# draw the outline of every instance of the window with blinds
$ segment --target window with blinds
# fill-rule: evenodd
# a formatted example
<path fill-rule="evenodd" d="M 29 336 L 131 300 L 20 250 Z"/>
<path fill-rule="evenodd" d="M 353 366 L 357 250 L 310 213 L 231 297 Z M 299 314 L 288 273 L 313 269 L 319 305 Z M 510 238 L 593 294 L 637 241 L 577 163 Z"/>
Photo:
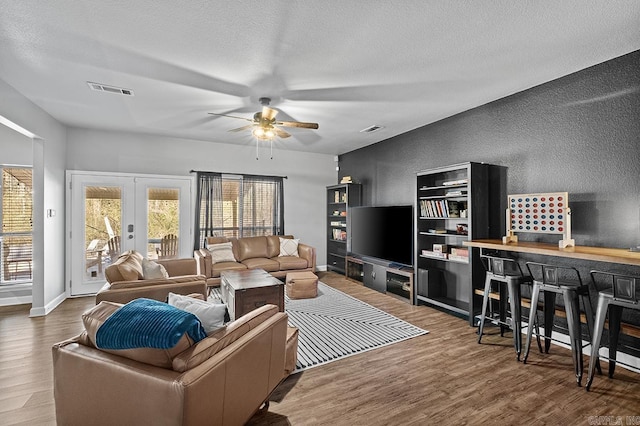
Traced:
<path fill-rule="evenodd" d="M 245 175 L 224 175 L 216 173 L 199 172 L 198 177 L 198 223 L 196 228 L 199 232 L 196 238 L 196 248 L 203 247 L 207 236 L 243 237 L 269 235 L 280 235 L 284 233 L 283 207 L 283 178 Z"/>
<path fill-rule="evenodd" d="M 32 280 L 32 216 L 33 212 L 32 179 L 32 168 L 1 167 L 2 175 L 0 219 L 2 226 L 0 237 L 2 244 L 0 248 L 2 262 L 0 266 L 0 284 L 8 284 Z"/>

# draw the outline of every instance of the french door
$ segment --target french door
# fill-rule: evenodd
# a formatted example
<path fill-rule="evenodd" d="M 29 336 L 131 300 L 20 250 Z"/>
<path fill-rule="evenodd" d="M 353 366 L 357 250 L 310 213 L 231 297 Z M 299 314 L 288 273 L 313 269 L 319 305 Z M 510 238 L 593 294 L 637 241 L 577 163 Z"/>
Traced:
<path fill-rule="evenodd" d="M 192 256 L 191 178 L 137 175 L 118 175 L 81 172 L 67 172 L 68 189 L 70 201 L 67 205 L 68 251 L 67 272 L 70 296 L 95 294 L 105 283 L 104 269 L 115 261 L 120 253 L 129 250 L 136 250 L 149 259 Z M 162 242 L 173 241 L 173 245 Z"/>

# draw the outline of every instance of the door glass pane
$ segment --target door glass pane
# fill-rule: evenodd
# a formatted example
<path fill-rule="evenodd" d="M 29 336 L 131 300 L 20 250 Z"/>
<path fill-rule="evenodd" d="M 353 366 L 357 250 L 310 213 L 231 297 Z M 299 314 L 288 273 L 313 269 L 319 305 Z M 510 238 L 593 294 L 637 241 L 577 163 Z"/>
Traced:
<path fill-rule="evenodd" d="M 148 233 L 147 256 L 149 259 L 164 258 L 173 258 L 178 256 L 178 244 L 180 219 L 179 214 L 179 189 L 175 188 L 149 188 L 147 192 L 147 225 Z"/>
<path fill-rule="evenodd" d="M 86 244 L 85 257 L 85 279 L 90 280 L 103 280 L 105 267 L 117 258 L 120 253 L 120 246 L 122 203 L 122 189 L 117 186 L 110 187 L 104 186 L 86 186 L 85 191 L 85 240 Z"/>

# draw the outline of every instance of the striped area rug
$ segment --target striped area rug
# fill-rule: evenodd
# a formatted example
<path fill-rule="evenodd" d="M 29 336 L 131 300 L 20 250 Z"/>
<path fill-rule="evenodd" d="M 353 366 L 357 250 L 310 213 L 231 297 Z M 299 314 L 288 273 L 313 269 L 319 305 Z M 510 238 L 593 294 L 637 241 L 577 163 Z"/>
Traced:
<path fill-rule="evenodd" d="M 296 368 L 292 374 L 331 362 L 428 333 L 428 332 L 348 295 L 319 281 L 318 286 L 318 297 L 309 299 L 290 299 L 285 295 L 285 309 L 289 317 L 289 325 L 299 328 L 298 356 Z M 220 299 L 219 288 L 212 288 L 212 296 Z"/>
<path fill-rule="evenodd" d="M 310 299 L 289 299 L 285 294 L 285 309 L 289 316 L 289 323 L 299 329 L 299 337 L 298 358 L 295 373 L 353 355 L 428 333 L 428 332 L 320 282 L 318 286 L 318 297 Z"/>

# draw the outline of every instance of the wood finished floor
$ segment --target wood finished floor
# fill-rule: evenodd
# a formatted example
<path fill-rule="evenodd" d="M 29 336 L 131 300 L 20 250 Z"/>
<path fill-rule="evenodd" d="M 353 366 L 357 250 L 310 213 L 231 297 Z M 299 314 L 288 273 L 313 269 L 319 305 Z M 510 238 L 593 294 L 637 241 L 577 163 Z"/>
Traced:
<path fill-rule="evenodd" d="M 533 347 L 527 365 L 516 361 L 509 336 L 502 338 L 492 328 L 479 346 L 474 329 L 464 320 L 424 306 L 413 306 L 391 297 L 375 292 L 332 273 L 319 273 L 323 282 L 422 328 L 429 330 L 429 334 L 354 356 L 291 376 L 274 392 L 269 412 L 255 415 L 250 425 L 419 425 L 440 423 L 447 424 L 589 424 L 589 416 L 627 416 L 640 416 L 640 375 L 621 368 L 616 369 L 616 377 L 596 376 L 591 393 L 574 384 L 570 350 L 552 345 L 551 354 L 541 354 Z M 46 317 L 28 318 L 28 306 L 0 308 L 0 425 L 55 425 L 52 379 L 51 345 L 81 332 L 80 314 L 95 303 L 93 297 L 67 300 Z M 585 355 L 585 369 L 589 360 Z"/>

